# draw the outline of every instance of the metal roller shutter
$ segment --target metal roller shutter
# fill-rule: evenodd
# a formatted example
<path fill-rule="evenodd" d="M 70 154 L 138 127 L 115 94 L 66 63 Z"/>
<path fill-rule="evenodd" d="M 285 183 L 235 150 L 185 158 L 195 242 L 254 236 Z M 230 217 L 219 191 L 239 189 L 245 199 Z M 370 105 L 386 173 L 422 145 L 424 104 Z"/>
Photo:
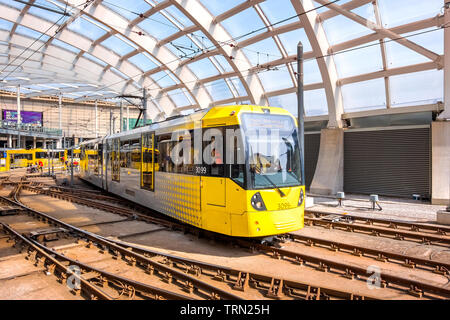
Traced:
<path fill-rule="evenodd" d="M 409 197 L 413 194 L 419 194 L 426 197 L 430 196 L 430 177 L 431 163 L 430 140 L 430 128 L 416 128 L 410 129 L 367 131 L 347 131 L 344 135 L 344 188 L 345 192 L 367 194 L 372 193 L 381 195 Z"/>
<path fill-rule="evenodd" d="M 320 145 L 320 133 L 315 134 L 305 134 L 305 172 L 306 188 L 309 189 L 314 175 L 317 163 L 319 153 Z"/>

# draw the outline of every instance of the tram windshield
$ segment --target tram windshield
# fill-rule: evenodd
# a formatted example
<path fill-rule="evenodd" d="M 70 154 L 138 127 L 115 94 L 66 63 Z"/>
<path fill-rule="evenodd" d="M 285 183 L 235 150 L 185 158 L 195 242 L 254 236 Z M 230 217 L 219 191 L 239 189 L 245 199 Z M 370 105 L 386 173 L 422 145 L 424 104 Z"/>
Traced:
<path fill-rule="evenodd" d="M 247 184 L 249 189 L 259 189 L 295 186 L 301 185 L 300 152 L 298 138 L 298 132 L 293 119 L 289 116 L 281 115 L 259 114 L 243 114 L 241 119 L 243 128 L 247 153 L 246 158 L 249 170 L 249 180 Z"/>

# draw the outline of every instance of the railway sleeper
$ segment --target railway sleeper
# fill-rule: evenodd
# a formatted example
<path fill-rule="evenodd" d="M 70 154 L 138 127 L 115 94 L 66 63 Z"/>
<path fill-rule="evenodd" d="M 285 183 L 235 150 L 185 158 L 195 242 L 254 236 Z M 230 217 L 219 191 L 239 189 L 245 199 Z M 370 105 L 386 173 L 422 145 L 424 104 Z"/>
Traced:
<path fill-rule="evenodd" d="M 284 295 L 283 291 L 284 285 L 284 283 L 282 279 L 280 279 L 272 278 L 270 286 L 267 291 L 266 294 L 267 297 L 275 299 L 281 299 Z"/>
<path fill-rule="evenodd" d="M 243 272 L 239 272 L 238 276 L 235 283 L 233 287 L 233 289 L 240 291 L 245 291 L 249 286 L 249 280 L 250 276 L 249 273 Z"/>

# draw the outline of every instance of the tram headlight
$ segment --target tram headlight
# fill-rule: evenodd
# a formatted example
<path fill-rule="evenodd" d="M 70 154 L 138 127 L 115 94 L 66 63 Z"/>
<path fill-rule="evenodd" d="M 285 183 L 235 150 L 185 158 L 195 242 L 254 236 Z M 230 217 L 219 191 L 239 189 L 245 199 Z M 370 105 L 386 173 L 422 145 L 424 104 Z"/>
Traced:
<path fill-rule="evenodd" d="M 260 193 L 258 192 L 254 194 L 251 199 L 251 204 L 254 209 L 259 211 L 263 211 L 267 210 L 263 200 Z"/>
<path fill-rule="evenodd" d="M 303 204 L 304 198 L 304 193 L 302 188 L 300 191 L 299 201 L 298 202 L 298 206 L 301 206 Z"/>

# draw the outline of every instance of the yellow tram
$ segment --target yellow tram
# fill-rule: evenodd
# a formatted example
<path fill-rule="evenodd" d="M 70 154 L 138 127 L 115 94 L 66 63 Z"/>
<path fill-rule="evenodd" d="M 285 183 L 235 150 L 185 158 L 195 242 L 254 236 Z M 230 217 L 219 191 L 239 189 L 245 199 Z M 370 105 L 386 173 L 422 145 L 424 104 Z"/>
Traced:
<path fill-rule="evenodd" d="M 81 143 L 81 178 L 120 196 L 202 229 L 237 237 L 265 237 L 293 231 L 303 228 L 305 188 L 301 177 L 300 150 L 296 119 L 287 111 L 281 108 L 245 105 L 219 106 L 136 129 Z"/>

